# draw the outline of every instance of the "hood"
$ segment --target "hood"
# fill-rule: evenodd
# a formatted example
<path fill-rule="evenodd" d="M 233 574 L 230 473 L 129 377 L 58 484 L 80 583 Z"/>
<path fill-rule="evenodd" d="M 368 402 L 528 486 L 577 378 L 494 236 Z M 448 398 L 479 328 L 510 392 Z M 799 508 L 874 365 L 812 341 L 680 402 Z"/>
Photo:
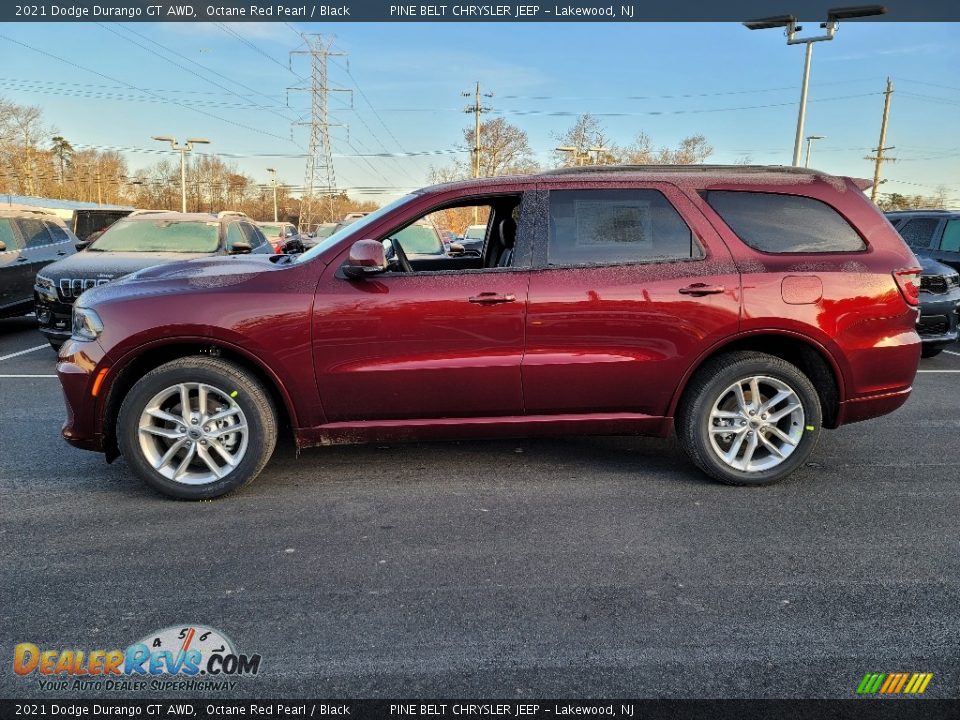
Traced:
<path fill-rule="evenodd" d="M 248 254 L 205 257 L 148 266 L 124 279 L 124 283 L 158 280 L 189 280 L 198 285 L 208 282 L 222 281 L 216 284 L 230 284 L 241 281 L 251 274 L 255 274 L 280 266 L 271 261 L 271 257 L 281 257 L 271 254 Z"/>
<path fill-rule="evenodd" d="M 154 252 L 100 252 L 85 250 L 46 266 L 40 271 L 41 275 L 50 279 L 56 284 L 62 279 L 91 279 L 107 281 L 116 279 L 155 265 L 201 257 L 196 253 Z"/>
<path fill-rule="evenodd" d="M 922 275 L 931 276 L 949 276 L 958 273 L 953 268 L 945 265 L 931 258 L 921 255 L 916 255 L 918 261 L 922 269 Z"/>

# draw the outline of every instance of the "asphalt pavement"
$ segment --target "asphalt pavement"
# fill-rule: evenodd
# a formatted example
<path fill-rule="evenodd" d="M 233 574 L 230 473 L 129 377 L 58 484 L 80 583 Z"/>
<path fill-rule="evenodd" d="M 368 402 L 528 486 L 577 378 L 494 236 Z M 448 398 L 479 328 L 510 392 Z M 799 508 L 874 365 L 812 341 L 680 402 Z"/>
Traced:
<path fill-rule="evenodd" d="M 850 698 L 866 672 L 932 672 L 926 697 L 960 696 L 960 471 L 960 346 L 924 363 L 908 405 L 890 416 L 824 433 L 806 468 L 780 485 L 755 489 L 712 484 L 691 466 L 674 442 L 640 438 L 585 438 L 326 448 L 296 454 L 284 444 L 255 484 L 225 500 L 191 504 L 162 499 L 130 474 L 122 459 L 108 466 L 99 455 L 70 448 L 59 436 L 64 410 L 53 354 L 28 319 L 0 321 L 0 541 L 3 551 L 0 597 L 0 697 L 66 697 L 77 693 L 40 690 L 36 677 L 12 673 L 12 646 L 27 641 L 44 648 L 120 649 L 161 628 L 199 623 L 222 631 L 242 653 L 262 655 L 261 671 L 226 693 L 182 693 L 226 697 L 781 697 Z"/>

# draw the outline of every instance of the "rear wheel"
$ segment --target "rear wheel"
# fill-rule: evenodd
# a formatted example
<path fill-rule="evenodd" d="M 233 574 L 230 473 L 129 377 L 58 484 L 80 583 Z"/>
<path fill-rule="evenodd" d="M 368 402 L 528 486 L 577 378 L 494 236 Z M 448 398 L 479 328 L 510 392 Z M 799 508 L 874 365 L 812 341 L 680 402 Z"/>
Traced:
<path fill-rule="evenodd" d="M 779 358 L 761 353 L 737 352 L 717 357 L 701 368 L 688 387 L 677 415 L 676 428 L 682 445 L 694 464 L 714 479 L 733 485 L 765 485 L 782 480 L 804 462 L 816 444 L 821 428 L 822 411 L 817 393 L 809 379 L 795 366 Z"/>
<path fill-rule="evenodd" d="M 275 448 L 277 436 L 276 412 L 264 388 L 242 368 L 230 362 L 208 357 L 189 357 L 170 362 L 148 373 L 134 385 L 122 403 L 116 429 L 121 453 L 138 476 L 159 492 L 178 499 L 208 499 L 225 495 L 251 482 L 263 469 Z"/>

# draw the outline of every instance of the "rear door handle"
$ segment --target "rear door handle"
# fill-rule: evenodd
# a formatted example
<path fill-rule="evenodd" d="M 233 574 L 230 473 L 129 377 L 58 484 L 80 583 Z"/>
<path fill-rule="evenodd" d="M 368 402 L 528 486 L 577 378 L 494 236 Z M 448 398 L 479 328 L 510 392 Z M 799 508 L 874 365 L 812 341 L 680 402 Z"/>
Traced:
<path fill-rule="evenodd" d="M 478 295 L 468 298 L 468 302 L 476 304 L 489 305 L 515 302 L 516 298 L 514 294 L 501 294 L 493 292 L 483 292 Z"/>
<path fill-rule="evenodd" d="M 56 253 L 58 257 L 59 256 L 63 256 L 66 255 L 66 251 L 60 251 Z"/>
<path fill-rule="evenodd" d="M 17 262 L 25 262 L 29 259 L 26 257 L 22 256 L 18 258 Z"/>
<path fill-rule="evenodd" d="M 689 286 L 681 288 L 677 291 L 681 294 L 693 296 L 697 297 L 712 294 L 720 294 L 725 292 L 725 286 L 711 286 L 704 283 L 696 283 Z"/>

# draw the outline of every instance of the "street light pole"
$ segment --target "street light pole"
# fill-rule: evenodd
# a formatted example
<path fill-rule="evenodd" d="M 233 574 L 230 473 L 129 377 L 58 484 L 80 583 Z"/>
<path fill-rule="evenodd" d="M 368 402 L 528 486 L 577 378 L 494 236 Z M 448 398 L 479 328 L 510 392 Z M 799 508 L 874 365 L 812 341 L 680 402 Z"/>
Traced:
<path fill-rule="evenodd" d="M 750 30 L 785 28 L 788 45 L 806 44 L 804 67 L 792 163 L 795 167 L 800 165 L 800 160 L 805 120 L 812 52 L 812 43 L 832 40 L 836 33 L 840 20 L 866 17 L 884 14 L 888 11 L 884 6 L 874 5 L 872 6 L 863 6 L 832 8 L 827 11 L 827 21 L 821 23 L 820 28 L 826 32 L 818 36 L 802 38 L 795 37 L 803 29 L 794 15 L 786 15 L 765 18 L 742 23 Z"/>
<path fill-rule="evenodd" d="M 809 167 L 810 156 L 811 152 L 811 143 L 815 140 L 824 139 L 825 136 L 817 135 L 810 135 L 812 136 L 807 136 L 806 140 L 807 144 L 806 149 L 806 154 L 804 167 L 807 168 Z"/>
<path fill-rule="evenodd" d="M 272 174 L 273 198 L 273 208 L 274 222 L 278 221 L 277 187 L 276 172 L 275 168 L 267 168 L 267 171 Z"/>
<path fill-rule="evenodd" d="M 169 142 L 172 150 L 179 152 L 181 161 L 181 178 L 182 212 L 187 213 L 186 190 L 185 157 L 187 152 L 190 152 L 195 144 L 209 144 L 210 140 L 199 138 L 188 138 L 183 146 L 178 146 L 176 138 L 169 136 L 152 136 L 152 139 L 163 142 Z"/>
<path fill-rule="evenodd" d="M 806 45 L 804 67 L 798 116 L 792 165 L 799 166 L 802 141 L 803 137 L 809 82 L 809 78 L 812 54 L 813 41 L 806 41 Z"/>

